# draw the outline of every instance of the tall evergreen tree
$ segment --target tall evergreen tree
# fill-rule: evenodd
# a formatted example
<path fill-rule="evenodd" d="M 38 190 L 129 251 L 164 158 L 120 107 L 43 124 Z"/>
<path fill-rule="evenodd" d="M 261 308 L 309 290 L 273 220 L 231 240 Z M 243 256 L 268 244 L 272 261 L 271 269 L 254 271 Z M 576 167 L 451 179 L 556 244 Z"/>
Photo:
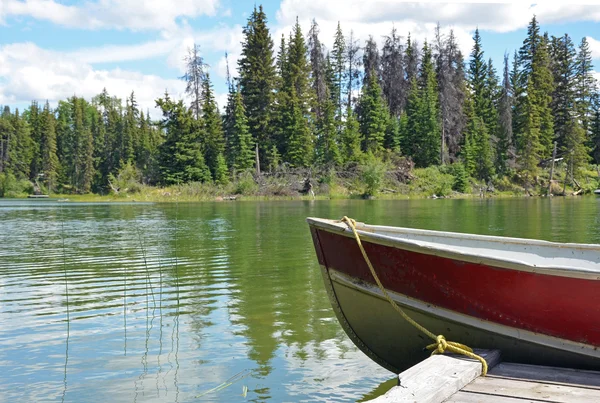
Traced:
<path fill-rule="evenodd" d="M 341 146 L 343 159 L 345 163 L 354 162 L 358 162 L 362 154 L 361 149 L 361 136 L 359 128 L 359 124 L 352 109 L 347 106 L 345 124 L 342 130 L 341 137 Z"/>
<path fill-rule="evenodd" d="M 221 117 L 214 96 L 209 74 L 207 73 L 202 85 L 201 95 L 203 100 L 202 105 L 201 125 L 203 134 L 204 151 L 205 161 L 214 179 L 217 180 L 217 172 L 223 169 L 217 169 L 222 161 L 218 161 L 224 152 L 225 144 Z"/>
<path fill-rule="evenodd" d="M 363 145 L 362 147 L 363 151 L 375 154 L 380 153 L 383 149 L 386 130 L 389 117 L 382 95 L 376 74 L 372 71 L 368 74 L 369 80 L 363 88 L 358 107 L 359 115 L 358 119 L 360 124 Z"/>
<path fill-rule="evenodd" d="M 590 124 L 591 149 L 591 153 L 594 163 L 600 165 L 600 93 L 596 92 L 592 98 L 592 116 Z"/>
<path fill-rule="evenodd" d="M 408 87 L 410 87 L 410 83 L 412 79 L 417 77 L 418 72 L 418 68 L 420 56 L 417 42 L 411 39 L 410 32 L 407 39 L 404 66 L 405 64 L 406 79 L 408 83 Z"/>
<path fill-rule="evenodd" d="M 326 61 L 323 47 L 319 39 L 319 27 L 315 20 L 313 20 L 308 35 L 308 47 L 310 62 L 312 89 L 316 97 L 313 104 L 313 110 L 317 119 L 322 119 L 324 111 L 324 103 L 330 98 L 326 75 L 327 71 Z"/>
<path fill-rule="evenodd" d="M 365 46 L 363 50 L 363 70 L 364 72 L 362 86 L 366 86 L 371 79 L 371 75 L 374 75 L 377 82 L 379 83 L 381 78 L 381 68 L 380 70 L 381 63 L 379 51 L 378 46 L 373 37 L 371 35 L 366 42 Z"/>
<path fill-rule="evenodd" d="M 342 30 L 339 22 L 338 22 L 334 39 L 332 54 L 332 65 L 334 77 L 332 89 L 334 89 L 331 94 L 334 94 L 334 101 L 336 108 L 336 117 L 339 123 L 341 121 L 341 117 L 343 113 L 343 107 L 342 96 L 344 85 L 343 85 L 345 70 L 346 46 Z"/>
<path fill-rule="evenodd" d="M 200 47 L 198 44 L 194 44 L 191 48 L 188 48 L 187 53 L 184 59 L 186 69 L 185 74 L 180 78 L 186 82 L 186 93 L 191 99 L 190 107 L 196 120 L 200 118 L 202 111 L 202 85 L 206 78 L 206 70 L 207 66 L 200 52 Z"/>
<path fill-rule="evenodd" d="M 551 68 L 554 84 L 554 88 L 552 95 L 551 107 L 553 116 L 554 138 L 560 147 L 564 147 L 567 131 L 572 129 L 572 125 L 570 121 L 574 111 L 575 94 L 574 89 L 575 57 L 576 53 L 572 41 L 566 33 L 563 37 L 553 37 L 550 48 L 551 64 Z"/>
<path fill-rule="evenodd" d="M 381 65 L 382 91 L 391 115 L 397 118 L 400 116 L 406 105 L 406 91 L 408 87 L 405 77 L 404 71 L 403 56 L 404 51 L 400 36 L 397 34 L 397 30 L 393 28 L 390 35 L 386 36 L 383 48 L 382 47 Z"/>
<path fill-rule="evenodd" d="M 19 110 L 17 108 L 12 117 L 12 125 L 14 129 L 15 138 L 14 145 L 12 167 L 15 176 L 20 179 L 25 179 L 29 178 L 30 170 L 30 166 L 33 158 L 34 148 L 34 144 L 31 138 L 29 125 L 25 119 L 19 114 Z"/>
<path fill-rule="evenodd" d="M 231 138 L 231 166 L 238 171 L 243 171 L 253 167 L 254 161 L 254 148 L 252 142 L 252 138 L 250 134 L 240 91 L 238 90 L 234 92 L 230 138 Z"/>
<path fill-rule="evenodd" d="M 293 166 L 307 166 L 312 162 L 314 147 L 314 140 L 311 125 L 313 120 L 310 108 L 314 95 L 310 86 L 310 68 L 307 58 L 307 49 L 299 22 L 296 21 L 287 51 L 288 60 L 286 66 L 287 72 L 284 76 L 282 89 L 286 96 L 284 100 L 283 112 L 285 140 L 284 144 L 285 160 Z"/>
<path fill-rule="evenodd" d="M 595 84 L 595 80 L 593 76 L 593 72 L 592 55 L 586 37 L 583 37 L 579 46 L 575 64 L 575 88 L 576 110 L 587 139 L 589 135 L 589 124 L 591 113 L 591 102 L 594 91 Z"/>
<path fill-rule="evenodd" d="M 261 5 L 258 9 L 254 9 L 243 32 L 244 38 L 241 57 L 239 61 L 240 84 L 248 121 L 249 128 L 259 156 L 258 161 L 265 161 L 267 152 L 273 146 L 272 132 L 270 124 L 272 118 L 273 92 L 276 82 L 276 75 L 273 51 L 273 43 L 268 29 L 266 16 Z M 261 170 L 259 165 L 256 170 Z"/>
<path fill-rule="evenodd" d="M 357 88 L 360 76 L 360 65 L 361 63 L 359 57 L 360 48 L 358 44 L 358 40 L 355 39 L 353 31 L 351 31 L 346 43 L 345 49 L 346 51 L 346 66 L 347 66 L 345 79 L 346 83 L 347 104 L 351 109 L 353 106 L 354 92 Z"/>
<path fill-rule="evenodd" d="M 159 147 L 159 166 L 161 182 L 168 185 L 197 181 L 205 182 L 211 180 L 211 173 L 206 165 L 201 144 L 201 128 L 199 123 L 194 117 L 192 112 L 184 106 L 183 101 L 176 102 L 170 99 L 169 95 L 165 94 L 163 98 L 157 99 L 156 104 L 162 110 L 163 116 L 161 125 L 166 134 L 165 142 Z"/>
<path fill-rule="evenodd" d="M 57 148 L 56 147 L 55 116 L 51 110 L 48 102 L 47 101 L 39 117 L 41 164 L 41 172 L 48 187 L 48 191 L 51 192 L 55 189 L 57 174 L 59 167 L 59 161 L 56 152 Z"/>
<path fill-rule="evenodd" d="M 504 58 L 503 77 L 498 110 L 499 114 L 498 131 L 498 137 L 496 151 L 496 167 L 499 174 L 505 174 L 508 168 L 507 164 L 514 154 L 513 139 L 512 106 L 513 108 L 513 93 L 510 76 L 508 54 L 505 53 Z"/>
<path fill-rule="evenodd" d="M 459 150 L 466 121 L 464 109 L 466 87 L 463 56 L 460 51 L 452 30 L 445 41 L 442 38 L 438 26 L 436 37 L 436 73 L 438 86 L 442 147 L 440 156 L 442 165 L 446 160 L 446 153 L 451 162 L 456 160 Z"/>
<path fill-rule="evenodd" d="M 440 150 L 440 132 L 438 119 L 439 113 L 437 87 L 437 81 L 432 59 L 432 53 L 426 41 L 422 53 L 422 60 L 418 80 L 413 77 L 411 81 L 411 87 L 407 104 L 407 114 L 405 130 L 402 137 L 403 143 L 402 148 L 415 162 L 417 166 L 428 166 L 439 162 Z"/>
<path fill-rule="evenodd" d="M 496 86 L 494 79 L 495 71 L 489 71 L 489 66 L 484 59 L 484 54 L 481 43 L 481 38 L 477 28 L 474 35 L 474 44 L 469 63 L 469 79 L 472 96 L 472 114 L 468 117 L 471 121 L 469 124 L 469 144 L 476 149 L 477 157 L 476 170 L 475 175 L 481 179 L 488 179 L 491 174 L 489 167 L 493 167 L 493 158 L 492 145 L 490 139 L 490 132 L 495 131 L 497 123 L 497 113 L 492 101 L 493 93 L 496 89 L 491 87 Z M 480 128 L 482 121 L 485 129 Z"/>

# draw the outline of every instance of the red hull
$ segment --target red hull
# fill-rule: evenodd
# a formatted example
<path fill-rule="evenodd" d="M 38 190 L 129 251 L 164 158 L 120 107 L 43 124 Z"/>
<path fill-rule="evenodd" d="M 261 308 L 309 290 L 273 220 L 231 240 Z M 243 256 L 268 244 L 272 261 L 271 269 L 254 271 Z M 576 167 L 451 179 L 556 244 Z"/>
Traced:
<path fill-rule="evenodd" d="M 586 346 L 585 350 L 596 350 L 600 345 L 600 281 L 596 279 L 575 278 L 537 273 L 468 262 L 398 248 L 386 245 L 363 241 L 364 246 L 385 288 L 398 294 L 450 311 L 490 323 L 554 338 L 571 344 L 578 343 Z M 321 267 L 341 273 L 352 279 L 372 285 L 375 283 L 367 265 L 354 239 L 348 233 L 332 232 L 320 228 L 310 227 Z"/>

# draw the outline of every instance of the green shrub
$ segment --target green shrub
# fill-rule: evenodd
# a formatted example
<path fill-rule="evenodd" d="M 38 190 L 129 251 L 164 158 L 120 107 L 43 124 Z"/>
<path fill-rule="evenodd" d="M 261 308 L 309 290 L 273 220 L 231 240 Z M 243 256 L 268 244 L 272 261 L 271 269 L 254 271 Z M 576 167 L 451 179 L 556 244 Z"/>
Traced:
<path fill-rule="evenodd" d="M 453 185 L 455 181 L 455 177 L 448 172 L 450 168 L 434 166 L 426 167 L 413 170 L 414 179 L 410 182 L 409 187 L 412 192 L 421 193 L 428 195 L 446 196 L 451 194 Z"/>
<path fill-rule="evenodd" d="M 23 179 L 21 180 L 18 179 L 11 173 L 2 172 L 4 173 L 0 173 L 0 197 L 14 198 L 27 196 L 29 194 L 33 193 L 33 186 L 31 182 Z"/>
<path fill-rule="evenodd" d="M 450 165 L 448 169 L 448 173 L 452 175 L 454 179 L 452 186 L 452 190 L 462 193 L 467 193 L 470 187 L 469 182 L 469 176 L 466 169 L 462 163 L 455 163 Z"/>
<path fill-rule="evenodd" d="M 234 193 L 242 195 L 252 195 L 258 192 L 258 185 L 254 179 L 251 171 L 245 171 L 239 175 L 235 184 Z"/>
<path fill-rule="evenodd" d="M 384 162 L 369 153 L 365 157 L 363 163 L 359 166 L 360 178 L 365 186 L 364 196 L 373 196 L 377 194 L 382 186 L 388 167 Z"/>

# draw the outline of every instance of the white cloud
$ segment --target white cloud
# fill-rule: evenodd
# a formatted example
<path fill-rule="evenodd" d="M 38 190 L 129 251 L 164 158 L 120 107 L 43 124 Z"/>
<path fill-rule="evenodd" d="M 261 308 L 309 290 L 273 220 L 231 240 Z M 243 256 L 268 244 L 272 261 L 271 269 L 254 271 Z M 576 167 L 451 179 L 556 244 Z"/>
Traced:
<path fill-rule="evenodd" d="M 412 2 L 393 0 L 374 0 L 366 2 L 361 0 L 282 0 L 276 16 L 279 27 L 275 32 L 274 37 L 277 45 L 282 32 L 287 35 L 298 16 L 304 32 L 307 32 L 311 20 L 316 18 L 321 30 L 321 38 L 327 47 L 331 48 L 335 29 L 339 20 L 346 36 L 351 28 L 362 45 L 371 34 L 381 45 L 383 36 L 388 35 L 393 25 L 397 29 L 398 33 L 406 38 L 409 32 L 421 45 L 425 39 L 433 40 L 435 25 L 439 22 L 445 32 L 452 28 L 462 51 L 466 58 L 472 48 L 472 33 L 476 29 L 498 32 L 508 32 L 526 27 L 535 13 L 540 24 L 558 22 L 583 21 L 600 21 L 600 4 L 573 4 L 573 2 L 558 4 L 532 4 L 525 2 L 500 3 L 480 2 L 476 3 L 463 1 L 448 3 L 434 1 Z"/>
<path fill-rule="evenodd" d="M 596 59 L 600 59 L 600 41 L 588 36 L 586 38 L 589 44 L 589 47 L 593 58 Z"/>
<path fill-rule="evenodd" d="M 110 94 L 125 99 L 133 90 L 142 109 L 150 109 L 154 117 L 158 117 L 154 100 L 167 90 L 175 97 L 182 97 L 185 85 L 178 79 L 166 79 L 156 76 L 118 69 L 107 70 L 95 69 L 90 65 L 66 54 L 42 49 L 31 43 L 19 43 L 3 46 L 0 50 L 0 59 L 2 67 L 0 71 L 0 103 L 27 103 L 35 99 L 43 101 L 47 100 L 54 104 L 60 100 L 75 95 L 84 97 L 88 100 L 106 88 Z"/>
<path fill-rule="evenodd" d="M 94 29 L 106 28 L 140 30 L 167 30 L 177 28 L 177 20 L 181 18 L 192 18 L 202 15 L 215 16 L 219 5 L 219 0 L 179 0 L 175 3 L 169 1 L 153 0 L 105 0 L 87 1 L 73 5 L 65 5 L 53 0 L 1 0 L 0 5 L 0 20 L 5 20 L 9 17 L 18 16 L 26 16 L 41 20 L 49 21 L 55 24 L 71 28 Z"/>
<path fill-rule="evenodd" d="M 556 3 L 552 4 L 548 2 L 532 5 L 526 2 L 503 3 L 459 2 L 446 3 L 438 2 L 409 2 L 393 0 L 375 0 L 367 2 L 360 0 L 283 0 L 277 13 L 277 20 L 283 24 L 292 24 L 297 15 L 301 19 L 315 18 L 318 20 L 346 22 L 350 24 L 359 23 L 371 24 L 396 22 L 398 27 L 405 22 L 414 24 L 435 23 L 439 21 L 441 25 L 459 26 L 472 31 L 478 25 L 480 29 L 504 32 L 515 30 L 526 26 L 535 13 L 540 23 L 565 22 L 579 20 L 600 21 L 600 5 L 592 5 Z"/>

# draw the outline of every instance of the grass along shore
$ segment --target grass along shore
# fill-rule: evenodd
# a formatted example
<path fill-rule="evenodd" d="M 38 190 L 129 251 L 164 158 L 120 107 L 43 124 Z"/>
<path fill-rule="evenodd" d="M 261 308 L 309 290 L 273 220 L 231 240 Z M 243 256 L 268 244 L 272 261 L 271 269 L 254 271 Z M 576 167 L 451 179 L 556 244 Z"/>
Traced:
<path fill-rule="evenodd" d="M 531 184 L 523 183 L 524 179 L 516 172 L 484 182 L 469 178 L 461 164 L 414 169 L 410 164 L 397 164 L 392 167 L 378 161 L 367 164 L 352 166 L 342 171 L 330 170 L 313 171 L 309 169 L 297 170 L 280 169 L 275 172 L 258 176 L 250 171 L 239 174 L 226 184 L 204 183 L 197 182 L 161 187 L 140 184 L 135 175 L 125 174 L 113 179 L 111 191 L 105 194 L 72 194 L 64 192 L 51 193 L 51 197 L 81 202 L 134 202 L 176 202 L 246 200 L 275 200 L 373 198 L 384 199 L 496 197 L 543 196 L 548 195 L 550 171 L 544 168 Z M 555 168 L 551 189 L 553 196 L 566 196 L 590 194 L 600 186 L 599 167 L 590 165 L 580 173 L 578 180 L 573 180 L 567 175 L 565 188 L 566 168 L 559 165 Z M 0 178 L 0 196 L 16 198 L 26 197 L 33 192 L 33 185 L 27 181 L 8 180 Z"/>

